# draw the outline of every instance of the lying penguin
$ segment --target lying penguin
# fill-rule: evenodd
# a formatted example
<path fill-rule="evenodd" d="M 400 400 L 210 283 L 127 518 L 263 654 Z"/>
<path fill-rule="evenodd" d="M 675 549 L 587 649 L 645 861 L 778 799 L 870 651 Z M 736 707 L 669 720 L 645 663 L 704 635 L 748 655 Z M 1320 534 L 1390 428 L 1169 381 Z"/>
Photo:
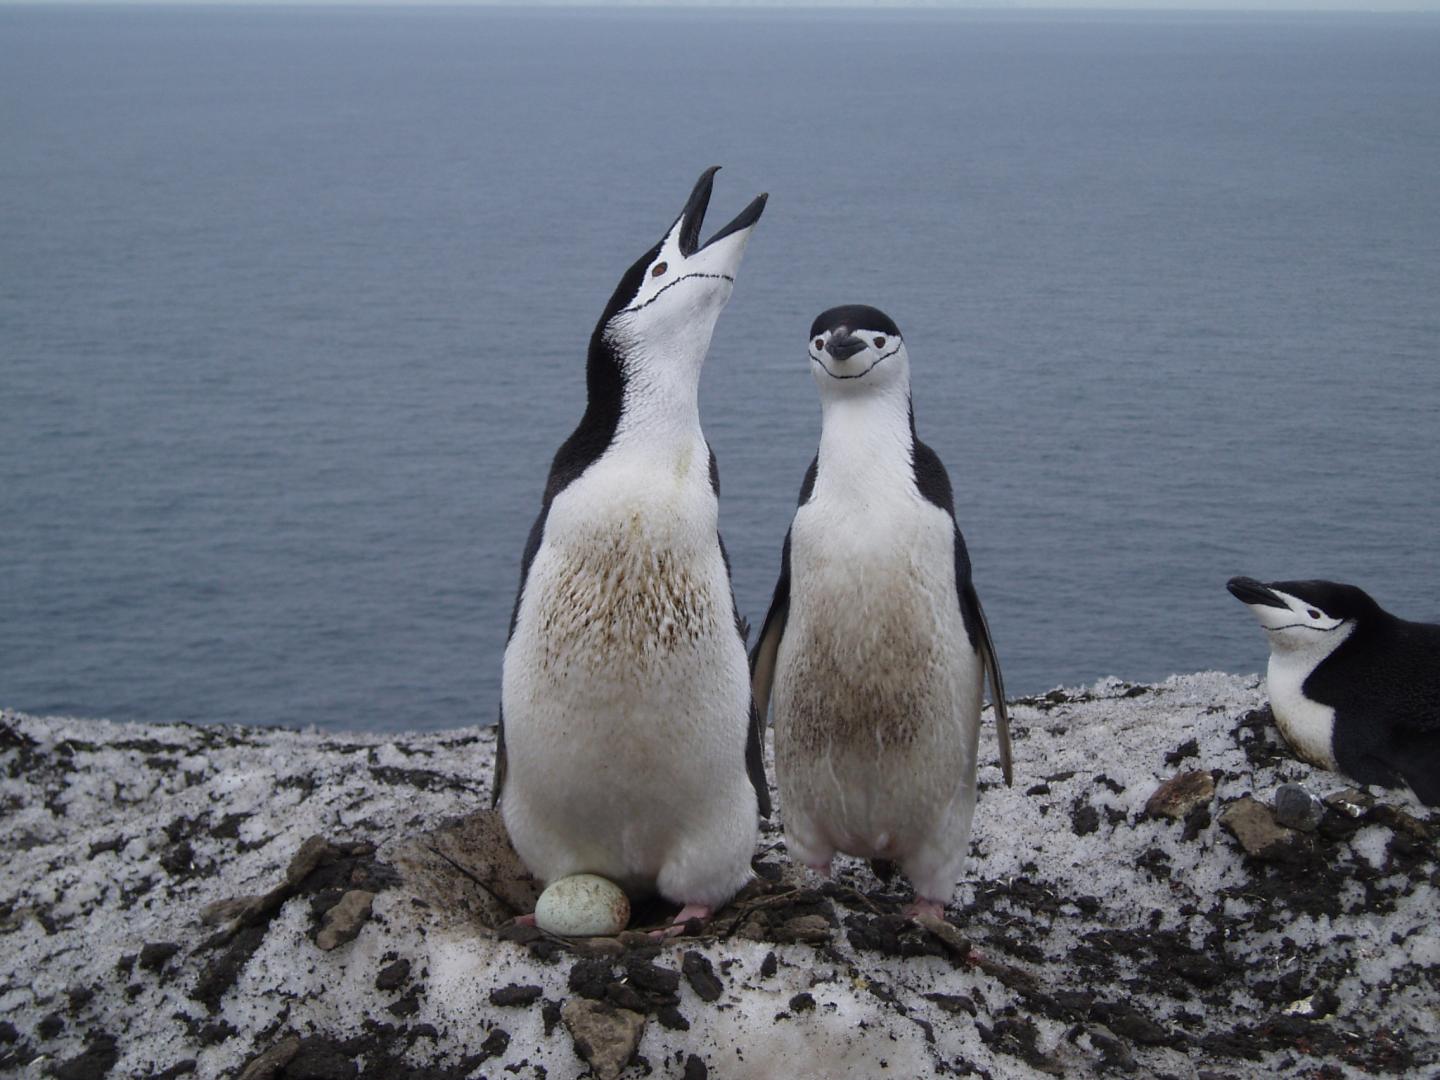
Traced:
<path fill-rule="evenodd" d="M 597 874 L 635 894 L 657 893 L 683 907 L 675 923 L 707 916 L 749 880 L 760 812 L 770 812 L 758 724 L 750 697 L 744 635 L 733 599 L 728 563 L 718 533 L 718 471 L 700 425 L 697 395 L 702 364 L 766 196 L 761 194 L 703 245 L 699 238 L 716 170 L 704 172 L 674 225 L 623 274 L 594 331 L 587 356 L 587 411 L 554 458 L 539 513 L 523 554 L 520 585 L 503 662 L 501 719 L 493 790 L 515 849 L 531 872 L 547 883 L 579 873 Z"/>
<path fill-rule="evenodd" d="M 1227 590 L 1247 605 L 1265 630 L 1271 646 L 1267 680 L 1272 709 L 1282 735 L 1301 758 L 1319 767 L 1338 771 L 1361 783 L 1390 787 L 1406 785 L 1427 805 L 1440 805 L 1440 626 L 1403 620 L 1384 611 L 1370 596 L 1355 586 L 1319 580 L 1262 583 L 1247 577 L 1231 578 Z"/>
<path fill-rule="evenodd" d="M 779 580 L 751 661 L 755 703 L 763 720 L 773 689 L 777 778 L 790 857 L 825 875 L 836 851 L 899 865 L 917 890 L 910 914 L 942 917 L 965 863 L 976 795 L 977 748 L 984 684 L 989 676 L 1006 782 L 1011 780 L 1008 720 L 998 662 L 975 588 L 945 466 L 915 432 L 907 348 L 894 322 L 872 306 L 850 305 L 823 312 L 810 328 L 809 363 L 820 390 L 823 420 L 819 451 L 805 476 L 792 526 L 785 539 Z"/>

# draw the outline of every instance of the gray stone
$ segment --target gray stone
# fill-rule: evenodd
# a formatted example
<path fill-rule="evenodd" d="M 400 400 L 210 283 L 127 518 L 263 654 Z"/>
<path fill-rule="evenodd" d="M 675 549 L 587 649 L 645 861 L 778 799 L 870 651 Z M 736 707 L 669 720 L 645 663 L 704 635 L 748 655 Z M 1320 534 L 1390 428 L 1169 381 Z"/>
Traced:
<path fill-rule="evenodd" d="M 1229 806 L 1220 817 L 1220 823 L 1233 833 L 1247 854 L 1260 859 L 1282 859 L 1292 848 L 1296 833 L 1279 824 L 1270 808 L 1246 795 Z"/>
<path fill-rule="evenodd" d="M 1195 770 L 1180 773 L 1165 782 L 1150 796 L 1145 808 L 1145 815 L 1152 817 L 1162 817 L 1174 820 L 1183 820 L 1196 808 L 1207 805 L 1213 800 L 1215 793 L 1214 780 L 1209 772 L 1202 770 Z"/>
<path fill-rule="evenodd" d="M 1352 819 L 1358 819 L 1374 806 L 1375 799 L 1361 789 L 1346 789 L 1327 796 L 1324 801 L 1332 809 Z"/>
<path fill-rule="evenodd" d="M 638 1047 L 645 1025 L 645 1017 L 637 1012 L 582 998 L 575 998 L 565 1003 L 561 1011 L 561 1017 L 574 1042 L 577 1053 L 588 1063 L 600 1080 L 617 1080 Z"/>
<path fill-rule="evenodd" d="M 352 890 L 345 893 L 339 901 L 325 913 L 323 924 L 316 938 L 316 945 L 323 951 L 329 951 L 355 938 L 369 918 L 375 893 L 363 890 Z"/>
<path fill-rule="evenodd" d="M 300 1037 L 291 1035 L 250 1061 L 237 1076 L 236 1080 L 273 1080 L 295 1057 L 299 1051 L 301 1043 Z"/>
<path fill-rule="evenodd" d="M 1324 803 L 1306 788 L 1297 784 L 1283 784 L 1275 791 L 1274 802 L 1275 818 L 1279 824 L 1302 831 L 1314 831 L 1323 819 L 1326 809 Z"/>
<path fill-rule="evenodd" d="M 322 836 L 317 834 L 304 841 L 288 865 L 285 877 L 287 885 L 297 886 L 318 866 L 334 861 L 341 854 Z"/>

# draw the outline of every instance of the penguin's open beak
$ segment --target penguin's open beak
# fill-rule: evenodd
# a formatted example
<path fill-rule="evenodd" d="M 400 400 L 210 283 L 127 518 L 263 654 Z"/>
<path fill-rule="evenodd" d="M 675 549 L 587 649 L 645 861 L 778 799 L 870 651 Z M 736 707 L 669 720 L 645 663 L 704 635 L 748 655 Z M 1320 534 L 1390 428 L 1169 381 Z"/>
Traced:
<path fill-rule="evenodd" d="M 761 193 L 731 221 L 711 237 L 703 246 L 699 244 L 700 233 L 712 191 L 714 177 L 720 166 L 715 166 L 706 170 L 699 178 L 681 214 L 681 229 L 678 239 L 680 251 L 687 258 L 729 236 L 751 227 L 759 220 L 768 198 L 768 193 Z"/>
<path fill-rule="evenodd" d="M 834 334 L 826 345 L 825 350 L 837 361 L 844 361 L 866 348 L 866 342 L 855 336 L 846 328 L 842 328 Z"/>
<path fill-rule="evenodd" d="M 1270 606 L 1288 610 L 1288 605 L 1277 597 L 1273 591 L 1258 581 L 1247 577 L 1238 576 L 1229 580 L 1226 587 L 1235 597 L 1248 605 Z"/>

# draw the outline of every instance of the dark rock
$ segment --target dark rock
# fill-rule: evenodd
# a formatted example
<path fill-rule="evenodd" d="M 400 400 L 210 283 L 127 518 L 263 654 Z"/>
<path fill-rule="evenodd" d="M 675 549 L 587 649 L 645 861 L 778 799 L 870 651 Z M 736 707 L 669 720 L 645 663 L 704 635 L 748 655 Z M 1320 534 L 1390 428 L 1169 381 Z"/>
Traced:
<path fill-rule="evenodd" d="M 389 1013 L 398 1019 L 405 1019 L 419 1012 L 419 990 L 412 990 L 409 994 L 387 1007 Z"/>
<path fill-rule="evenodd" d="M 793 1013 L 801 1013 L 813 1011 L 816 1005 L 813 995 L 807 992 L 802 992 L 790 997 L 788 1004 L 789 1010 Z"/>
<path fill-rule="evenodd" d="M 116 1038 L 105 1033 L 93 1033 L 81 1054 L 52 1066 L 50 1076 L 57 1080 L 100 1080 L 108 1074 L 118 1060 L 119 1054 Z"/>
<path fill-rule="evenodd" d="M 672 995 L 677 992 L 681 977 L 681 973 L 672 969 L 660 967 L 633 954 L 628 957 L 625 965 L 627 978 L 640 989 L 653 994 Z"/>
<path fill-rule="evenodd" d="M 52 1012 L 40 1020 L 36 1027 L 36 1034 L 43 1040 L 51 1040 L 64 1029 L 65 1023 L 64 1018 L 57 1012 Z"/>
<path fill-rule="evenodd" d="M 251 1058 L 235 1080 L 274 1080 L 279 1073 L 300 1051 L 300 1035 L 289 1035 L 258 1056 Z"/>
<path fill-rule="evenodd" d="M 180 951 L 180 945 L 172 942 L 145 943 L 139 955 L 138 964 L 140 969 L 159 972 L 171 958 Z"/>
<path fill-rule="evenodd" d="M 633 986 L 623 981 L 616 981 L 607 985 L 606 989 L 605 1000 L 620 1008 L 643 1013 L 650 1012 L 646 998 Z"/>
<path fill-rule="evenodd" d="M 607 988 L 613 978 L 613 964 L 607 959 L 587 959 L 576 962 L 569 973 L 568 988 L 573 992 L 585 998 L 598 1001 L 605 998 Z"/>
<path fill-rule="evenodd" d="M 265 930 L 264 926 L 254 926 L 241 931 L 232 939 L 227 949 L 218 957 L 208 962 L 190 996 L 203 1004 L 213 1013 L 218 1011 L 221 999 L 239 977 L 250 957 L 258 949 L 264 938 Z"/>
<path fill-rule="evenodd" d="M 1327 796 L 1324 801 L 1328 807 L 1349 818 L 1358 819 L 1364 816 L 1375 804 L 1374 798 L 1361 789 L 1346 789 Z"/>
<path fill-rule="evenodd" d="M 1092 1012 L 1092 1017 L 1106 1025 L 1115 1034 L 1133 1042 L 1148 1046 L 1168 1045 L 1174 1041 L 1174 1036 L 1130 1004 L 1124 1003 L 1096 1004 Z"/>
<path fill-rule="evenodd" d="M 927 1000 L 931 1001 L 946 1012 L 954 1014 L 965 1013 L 972 1017 L 977 1016 L 977 1006 L 973 999 L 967 995 L 959 994 L 955 995 L 935 992 L 923 995 Z"/>
<path fill-rule="evenodd" d="M 708 1080 L 708 1069 L 704 1061 L 693 1053 L 687 1056 L 682 1080 Z"/>
<path fill-rule="evenodd" d="M 1198 742 L 1194 737 L 1183 743 L 1173 751 L 1165 754 L 1164 763 L 1168 766 L 1173 767 L 1186 759 L 1199 756 Z"/>
<path fill-rule="evenodd" d="M 543 991 L 541 987 L 532 985 L 522 986 L 513 983 L 505 987 L 492 990 L 489 996 L 490 1004 L 501 1007 L 528 1006 L 541 998 Z"/>
<path fill-rule="evenodd" d="M 1295 784 L 1283 784 L 1276 790 L 1274 798 L 1274 814 L 1278 824 L 1294 829 L 1308 832 L 1316 829 L 1325 816 L 1326 806 L 1321 800 L 1301 785 Z"/>
<path fill-rule="evenodd" d="M 675 1005 L 666 1005 L 655 1010 L 655 1017 L 658 1023 L 667 1029 L 685 1031 L 690 1029 L 689 1021 L 679 1010 Z"/>
<path fill-rule="evenodd" d="M 9 1021 L 0 1021 L 0 1044 L 12 1045 L 19 1040 L 19 1033 L 14 1024 Z"/>
<path fill-rule="evenodd" d="M 1214 779 L 1208 771 L 1194 770 L 1180 773 L 1163 783 L 1150 797 L 1146 804 L 1145 815 L 1151 817 L 1162 817 L 1179 821 L 1183 820 L 1195 809 L 1209 805 L 1215 794 Z"/>
<path fill-rule="evenodd" d="M 1076 836 L 1083 836 L 1091 834 L 1097 831 L 1099 826 L 1099 811 L 1082 798 L 1077 798 L 1072 805 L 1071 812 L 1072 829 Z"/>
<path fill-rule="evenodd" d="M 296 1054 L 284 1067 L 283 1080 L 354 1080 L 360 1071 L 354 1060 L 337 1044 L 323 1037 L 310 1037 L 300 1039 Z"/>
<path fill-rule="evenodd" d="M 290 861 L 285 874 L 285 882 L 292 887 L 297 887 L 318 867 L 334 861 L 340 856 L 340 852 L 322 835 L 314 835 L 305 840 Z"/>
<path fill-rule="evenodd" d="M 503 1029 L 493 1029 L 482 1043 L 480 1049 L 487 1057 L 502 1056 L 508 1048 L 511 1038 L 508 1032 Z"/>
<path fill-rule="evenodd" d="M 375 986 L 378 990 L 389 992 L 399 989 L 410 979 L 411 963 L 408 959 L 401 958 L 391 963 L 380 970 L 375 979 Z"/>
<path fill-rule="evenodd" d="M 713 967 L 709 959 L 699 952 L 691 950 L 685 953 L 682 960 L 682 971 L 692 989 L 703 1001 L 714 1002 L 722 995 L 724 986 L 720 979 L 714 974 Z"/>

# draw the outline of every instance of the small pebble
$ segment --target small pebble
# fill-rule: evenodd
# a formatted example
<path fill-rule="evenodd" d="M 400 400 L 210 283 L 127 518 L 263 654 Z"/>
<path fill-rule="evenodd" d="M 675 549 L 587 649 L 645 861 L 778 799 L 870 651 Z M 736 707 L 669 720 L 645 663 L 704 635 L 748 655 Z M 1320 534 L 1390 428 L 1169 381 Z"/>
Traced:
<path fill-rule="evenodd" d="M 1274 798 L 1275 818 L 1279 824 L 1302 831 L 1314 831 L 1325 815 L 1325 805 L 1319 798 L 1299 784 L 1284 784 L 1277 789 Z"/>

